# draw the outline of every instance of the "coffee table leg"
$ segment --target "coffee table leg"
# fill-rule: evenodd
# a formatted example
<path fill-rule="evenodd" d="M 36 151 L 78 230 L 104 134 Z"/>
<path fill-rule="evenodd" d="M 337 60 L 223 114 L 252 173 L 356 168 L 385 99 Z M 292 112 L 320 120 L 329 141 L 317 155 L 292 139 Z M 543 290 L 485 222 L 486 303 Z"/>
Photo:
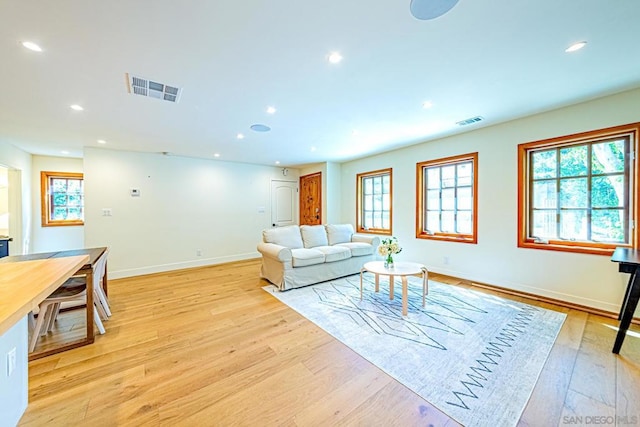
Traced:
<path fill-rule="evenodd" d="M 376 293 L 379 292 L 379 275 L 376 273 L 374 273 L 375 279 L 375 291 Z"/>
<path fill-rule="evenodd" d="M 393 300 L 394 298 L 394 277 L 395 276 L 391 275 L 389 277 L 389 286 L 390 292 L 389 290 L 390 297 L 389 295 L 390 300 Z"/>
<path fill-rule="evenodd" d="M 403 275 L 402 277 L 401 275 L 402 285 L 402 312 L 403 316 L 407 316 L 407 311 L 408 311 L 407 307 L 408 303 L 407 302 L 408 298 L 407 295 L 408 291 L 407 287 L 407 276 Z"/>
<path fill-rule="evenodd" d="M 426 305 L 426 296 L 428 293 L 428 271 L 426 268 L 422 268 L 423 278 L 423 307 L 427 306 Z"/>
<path fill-rule="evenodd" d="M 363 297 L 363 273 L 364 269 L 361 269 L 360 274 L 360 298 L 362 301 Z"/>

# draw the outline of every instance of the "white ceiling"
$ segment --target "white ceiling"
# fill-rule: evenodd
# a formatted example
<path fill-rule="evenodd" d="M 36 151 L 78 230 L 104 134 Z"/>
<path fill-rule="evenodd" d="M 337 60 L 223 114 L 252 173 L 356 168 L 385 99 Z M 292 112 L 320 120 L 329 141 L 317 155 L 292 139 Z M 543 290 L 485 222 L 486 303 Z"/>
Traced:
<path fill-rule="evenodd" d="M 0 5 L 0 138 L 34 154 L 81 156 L 85 146 L 210 158 L 219 152 L 221 160 L 293 166 L 323 161 L 343 161 L 496 123 L 640 86 L 640 0 L 461 0 L 448 14 L 431 21 L 416 20 L 409 12 L 409 0 L 327 0 L 320 2 L 297 0 L 121 0 L 99 1 L 73 0 L 1 0 Z M 128 94 L 125 72 L 184 88 L 178 104 Z M 41 45 L 43 53 L 30 52 L 19 44 L 26 39 Z M 571 43 L 588 40 L 586 48 L 570 54 L 563 52 Z M 455 122 L 480 115 L 485 121 L 461 128 Z M 337 66 L 327 62 L 327 54 L 338 50 L 344 58 Z M 273 128 L 269 133 L 255 133 L 248 127 L 260 122 Z M 264 112 L 268 104 L 278 108 L 274 116 Z M 83 112 L 71 111 L 70 104 L 82 104 Z M 427 99 L 434 104 L 429 110 L 421 107 Z M 238 132 L 245 134 L 244 140 L 235 139 Z"/>

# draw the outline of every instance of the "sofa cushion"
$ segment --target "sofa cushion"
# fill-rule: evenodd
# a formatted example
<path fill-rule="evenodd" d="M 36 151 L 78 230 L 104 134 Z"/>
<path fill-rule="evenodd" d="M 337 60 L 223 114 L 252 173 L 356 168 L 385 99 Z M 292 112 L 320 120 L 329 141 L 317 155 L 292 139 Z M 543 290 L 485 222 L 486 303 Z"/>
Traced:
<path fill-rule="evenodd" d="M 352 256 L 350 248 L 342 247 L 337 245 L 335 246 L 323 246 L 315 247 L 314 249 L 322 252 L 325 256 L 325 262 L 331 262 L 338 261 L 350 258 Z"/>
<path fill-rule="evenodd" d="M 291 250 L 292 254 L 292 267 L 301 267 L 318 264 L 321 264 L 325 262 L 325 255 L 320 251 L 316 249 L 297 248 Z"/>
<path fill-rule="evenodd" d="M 350 242 L 348 243 L 341 243 L 335 246 L 349 248 L 352 256 L 364 256 L 369 255 L 374 253 L 374 246 L 368 243 L 360 242 Z"/>
<path fill-rule="evenodd" d="M 315 226 L 306 225 L 300 226 L 300 230 L 302 237 L 303 243 L 305 248 L 313 248 L 319 246 L 328 246 L 327 234 L 324 225 L 313 225 Z"/>
<path fill-rule="evenodd" d="M 328 240 L 329 245 L 333 245 L 341 243 L 346 243 L 351 241 L 351 237 L 354 232 L 352 224 L 327 224 L 325 227 L 327 232 Z"/>
<path fill-rule="evenodd" d="M 272 243 L 291 248 L 292 249 L 299 248 L 303 248 L 303 242 L 301 236 L 299 225 L 292 225 L 290 226 L 279 227 L 263 230 L 263 241 L 266 243 Z"/>

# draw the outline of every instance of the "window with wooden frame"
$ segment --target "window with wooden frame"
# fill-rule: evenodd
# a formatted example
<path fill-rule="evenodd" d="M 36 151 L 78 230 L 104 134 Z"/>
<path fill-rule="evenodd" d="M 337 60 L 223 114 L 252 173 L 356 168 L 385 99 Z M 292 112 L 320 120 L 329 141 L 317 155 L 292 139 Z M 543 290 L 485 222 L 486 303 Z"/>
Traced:
<path fill-rule="evenodd" d="M 638 168 L 636 155 L 640 130 L 640 123 L 609 128 L 518 145 L 518 247 L 610 255 L 617 246 L 638 248 L 638 230 L 636 226 L 638 218 Z"/>
<path fill-rule="evenodd" d="M 356 210 L 357 214 L 356 225 L 357 231 L 376 234 L 391 235 L 392 231 L 392 168 L 357 174 L 357 206 Z"/>
<path fill-rule="evenodd" d="M 77 173 L 55 172 L 41 171 L 41 214 L 43 227 L 52 226 L 76 226 L 84 224 L 84 204 L 83 173 Z"/>
<path fill-rule="evenodd" d="M 417 163 L 416 168 L 416 179 L 417 197 L 416 238 L 473 243 L 477 243 L 477 226 L 478 152 Z"/>

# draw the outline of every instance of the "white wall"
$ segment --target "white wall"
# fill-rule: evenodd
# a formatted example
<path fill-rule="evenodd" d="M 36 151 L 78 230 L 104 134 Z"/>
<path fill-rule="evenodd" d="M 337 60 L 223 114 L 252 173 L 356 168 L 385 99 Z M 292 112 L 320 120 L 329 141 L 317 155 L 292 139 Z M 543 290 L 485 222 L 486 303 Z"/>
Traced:
<path fill-rule="evenodd" d="M 324 197 L 326 201 L 326 208 L 325 223 L 332 224 L 341 223 L 341 166 L 339 163 L 331 162 L 326 162 L 326 176 L 324 184 L 323 182 Z M 355 217 L 346 222 L 353 224 L 355 229 Z"/>
<path fill-rule="evenodd" d="M 31 252 L 35 253 L 40 252 L 47 252 L 59 250 L 75 249 L 84 247 L 84 226 L 66 226 L 42 227 L 41 191 L 40 172 L 45 171 L 62 172 L 83 173 L 83 159 L 44 156 L 34 155 L 32 158 L 32 174 L 31 178 L 33 185 L 31 197 L 31 207 L 33 220 L 32 235 L 32 248 Z"/>
<path fill-rule="evenodd" d="M 397 259 L 424 263 L 430 270 L 453 276 L 509 288 L 615 312 L 619 310 L 628 275 L 617 273 L 617 266 L 606 256 L 517 248 L 517 145 L 521 143 L 640 121 L 640 89 L 505 123 L 355 161 L 342 164 L 342 221 L 349 222 L 355 218 L 355 174 L 389 167 L 393 167 L 393 231 L 404 249 Z M 416 183 L 415 168 L 417 162 L 468 153 L 479 151 L 478 245 L 415 239 Z M 449 257 L 449 265 L 444 265 L 444 257 Z"/>
<path fill-rule="evenodd" d="M 109 276 L 116 278 L 259 257 L 256 247 L 261 238 L 262 230 L 271 227 L 270 200 L 271 179 L 282 179 L 282 168 L 220 161 L 118 151 L 86 147 L 84 156 L 85 204 L 85 247 L 110 246 L 109 263 Z M 140 190 L 140 197 L 132 197 L 129 192 L 133 187 Z M 298 180 L 298 171 L 291 169 L 288 178 Z M 103 216 L 103 209 L 110 209 L 113 216 Z M 267 207 L 261 213 L 259 207 Z"/>
<path fill-rule="evenodd" d="M 9 235 L 15 239 L 10 244 L 10 255 L 25 253 L 29 250 L 29 244 L 31 237 L 31 162 L 31 155 L 19 149 L 7 142 L 0 140 L 0 164 L 10 169 L 9 174 L 9 180 L 11 183 L 11 175 L 15 176 L 19 175 L 21 183 L 19 190 L 11 189 L 9 190 L 10 203 L 17 203 L 21 205 L 18 209 L 21 213 L 21 219 L 10 218 Z M 12 191 L 16 197 L 11 197 Z"/>

